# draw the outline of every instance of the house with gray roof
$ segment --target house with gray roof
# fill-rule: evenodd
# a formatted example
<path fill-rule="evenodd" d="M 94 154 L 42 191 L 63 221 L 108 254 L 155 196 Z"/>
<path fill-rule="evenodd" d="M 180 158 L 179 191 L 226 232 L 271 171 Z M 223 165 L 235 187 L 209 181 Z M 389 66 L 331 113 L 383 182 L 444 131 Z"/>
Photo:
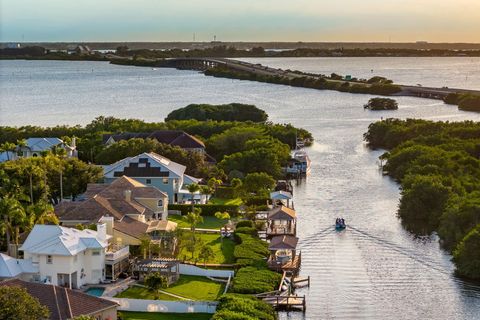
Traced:
<path fill-rule="evenodd" d="M 15 151 L 7 151 L 0 153 L 0 162 L 11 160 L 15 160 L 19 158 L 37 157 L 42 155 L 42 153 L 54 150 L 56 148 L 60 148 L 64 150 L 66 157 L 77 157 L 76 143 L 75 138 L 72 139 L 72 143 L 73 144 L 69 145 L 62 140 L 58 138 L 54 137 L 38 137 L 33 138 L 29 138 L 25 141 L 25 145 L 21 145 L 17 146 Z"/>

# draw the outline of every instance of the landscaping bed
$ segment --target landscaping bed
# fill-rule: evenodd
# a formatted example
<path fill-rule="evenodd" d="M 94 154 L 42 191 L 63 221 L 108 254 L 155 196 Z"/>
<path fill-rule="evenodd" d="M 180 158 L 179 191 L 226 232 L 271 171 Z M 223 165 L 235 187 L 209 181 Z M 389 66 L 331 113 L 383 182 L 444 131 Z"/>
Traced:
<path fill-rule="evenodd" d="M 225 225 L 228 221 L 228 220 L 219 219 L 213 216 L 205 216 L 201 218 L 203 218 L 203 222 L 196 225 L 196 228 L 205 229 L 219 229 Z M 172 221 L 177 223 L 179 228 L 190 228 L 191 226 L 190 224 L 183 219 L 183 216 L 170 214 L 168 217 L 168 220 Z"/>

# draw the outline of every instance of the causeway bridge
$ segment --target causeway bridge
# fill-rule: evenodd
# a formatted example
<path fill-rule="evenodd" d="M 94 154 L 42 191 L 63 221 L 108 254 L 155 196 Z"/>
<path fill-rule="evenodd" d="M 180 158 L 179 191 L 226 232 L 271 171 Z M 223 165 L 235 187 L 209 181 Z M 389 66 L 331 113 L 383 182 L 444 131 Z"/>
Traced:
<path fill-rule="evenodd" d="M 311 77 L 317 79 L 323 76 L 320 75 L 303 73 L 297 71 L 293 71 L 274 68 L 233 59 L 222 58 L 184 57 L 182 58 L 172 58 L 164 60 L 162 67 L 170 67 L 179 69 L 204 71 L 210 68 L 221 66 L 225 66 L 232 70 L 245 72 L 267 76 L 279 76 L 291 78 L 306 77 Z M 480 90 L 475 90 L 452 88 L 443 87 L 441 88 L 406 85 L 399 85 L 403 90 L 396 94 L 398 96 L 413 96 L 417 97 L 443 100 L 449 93 L 466 93 L 480 95 Z M 333 80 L 329 79 L 329 81 L 334 81 L 345 82 L 345 80 Z"/>

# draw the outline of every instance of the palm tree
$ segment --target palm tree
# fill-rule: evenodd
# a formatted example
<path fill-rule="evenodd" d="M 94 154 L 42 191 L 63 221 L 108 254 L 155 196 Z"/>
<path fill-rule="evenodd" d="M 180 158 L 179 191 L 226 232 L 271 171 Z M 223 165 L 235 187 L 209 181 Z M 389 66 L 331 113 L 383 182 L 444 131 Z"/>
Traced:
<path fill-rule="evenodd" d="M 147 252 L 150 259 L 150 253 L 151 239 L 148 235 L 144 235 L 140 240 L 140 248 L 143 253 L 143 259 L 146 259 L 147 257 Z"/>
<path fill-rule="evenodd" d="M 7 243 L 7 247 L 9 248 L 12 241 L 18 245 L 18 240 L 21 227 L 22 228 L 29 224 L 24 209 L 18 200 L 11 196 L 5 196 L 0 199 L 0 222 L 2 225 L 1 229 L 5 231 Z"/>
<path fill-rule="evenodd" d="M 196 224 L 197 225 L 203 222 L 203 218 L 201 215 L 201 209 L 195 207 L 193 212 L 190 212 L 185 216 L 183 218 L 186 222 L 190 224 L 190 228 L 194 235 L 195 235 Z"/>
<path fill-rule="evenodd" d="M 10 152 L 11 152 L 15 151 L 16 147 L 17 146 L 13 143 L 9 142 L 4 142 L 4 143 L 0 145 L 0 152 L 6 152 L 7 158 L 7 160 L 10 160 Z"/>
<path fill-rule="evenodd" d="M 223 183 L 222 180 L 218 179 L 214 177 L 213 177 L 209 179 L 208 183 L 207 183 L 210 188 L 213 189 L 214 193 L 216 192 L 218 186 L 222 184 Z"/>
<path fill-rule="evenodd" d="M 191 212 L 194 212 L 194 196 L 196 192 L 200 191 L 200 186 L 198 184 L 194 183 L 187 186 L 187 190 L 191 193 Z"/>
<path fill-rule="evenodd" d="M 54 213 L 54 210 L 52 205 L 42 200 L 34 204 L 30 205 L 26 208 L 27 217 L 30 221 L 30 225 L 39 224 L 54 224 L 58 225 L 59 221 L 57 217 Z"/>

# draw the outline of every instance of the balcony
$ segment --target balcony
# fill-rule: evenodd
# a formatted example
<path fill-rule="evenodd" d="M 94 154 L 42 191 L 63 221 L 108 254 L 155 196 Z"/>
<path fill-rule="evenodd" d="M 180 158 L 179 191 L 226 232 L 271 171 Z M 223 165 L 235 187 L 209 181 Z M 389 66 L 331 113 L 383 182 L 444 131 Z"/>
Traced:
<path fill-rule="evenodd" d="M 295 235 L 296 233 L 296 228 L 295 224 L 288 224 L 276 225 L 272 224 L 267 227 L 267 228 L 266 232 L 268 236 L 287 235 Z"/>
<path fill-rule="evenodd" d="M 105 257 L 107 261 L 110 261 L 114 262 L 122 259 L 129 256 L 129 246 L 128 246 L 111 245 L 107 250 L 106 255 Z"/>

